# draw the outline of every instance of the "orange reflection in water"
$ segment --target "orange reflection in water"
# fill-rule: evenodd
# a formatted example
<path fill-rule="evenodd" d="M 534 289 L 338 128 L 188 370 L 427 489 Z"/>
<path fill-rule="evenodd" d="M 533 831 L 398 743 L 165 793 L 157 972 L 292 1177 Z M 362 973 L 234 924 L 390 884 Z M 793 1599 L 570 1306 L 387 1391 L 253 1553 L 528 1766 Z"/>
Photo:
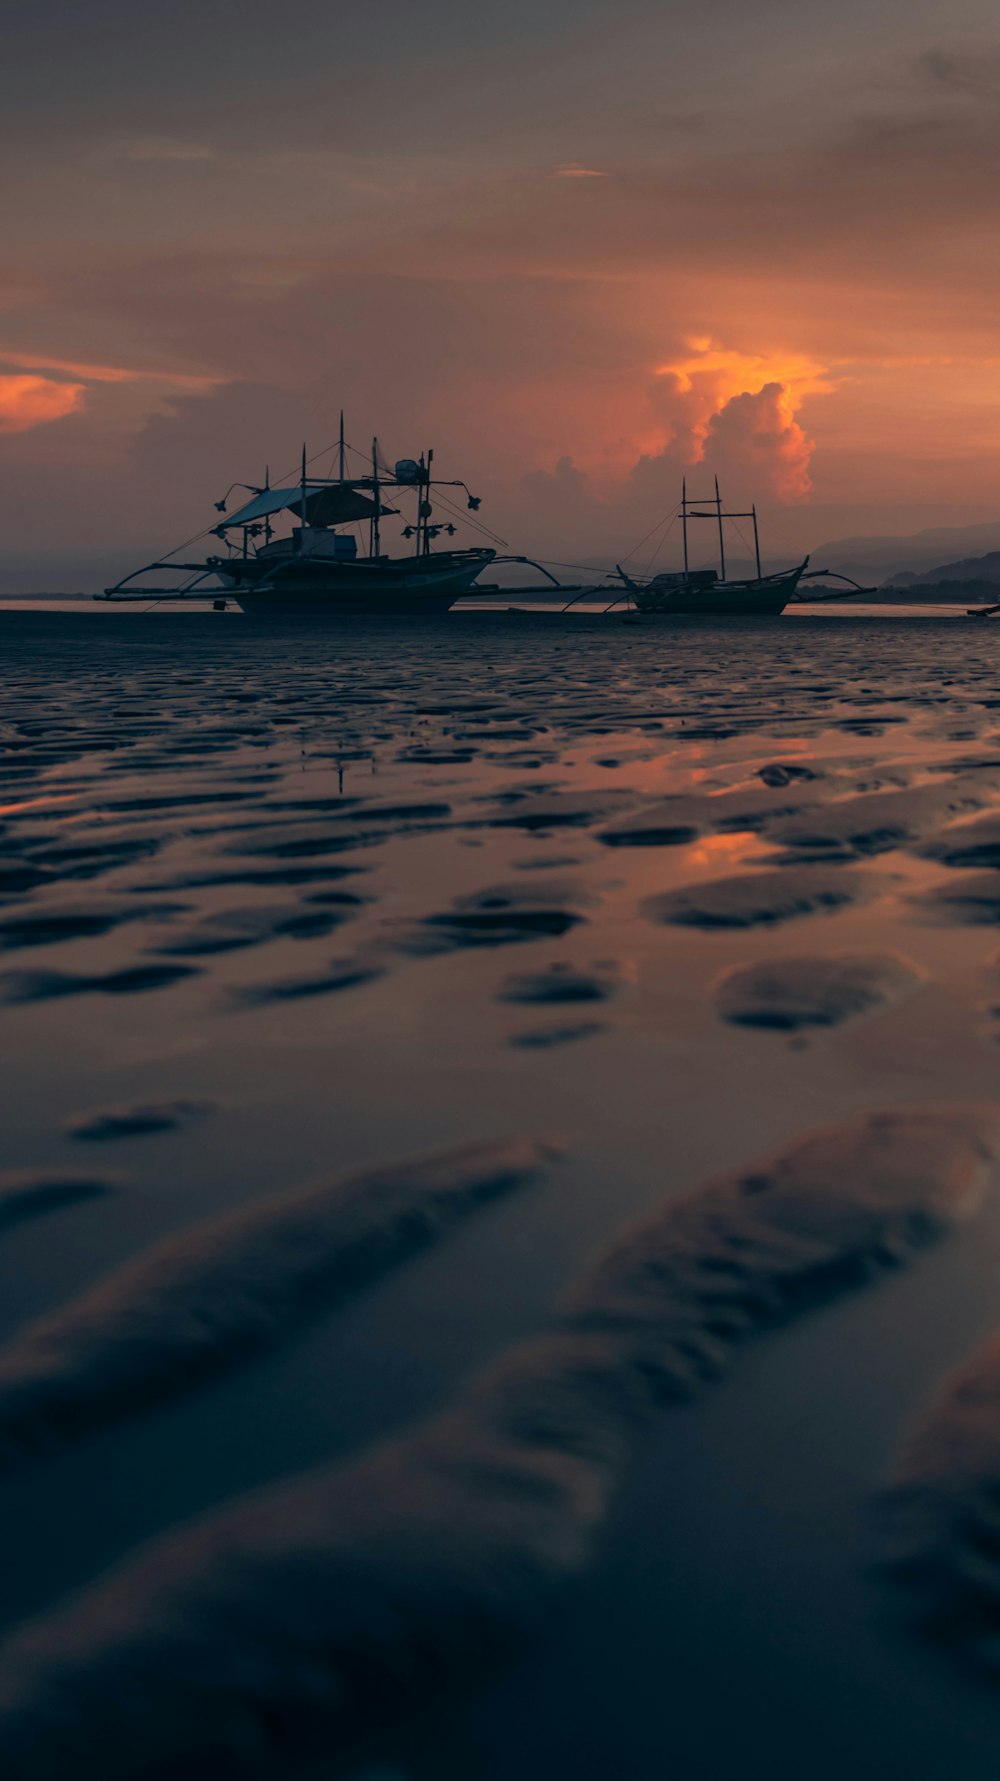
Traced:
<path fill-rule="evenodd" d="M 727 864 L 735 865 L 749 862 L 755 863 L 772 851 L 767 843 L 752 830 L 722 833 L 704 837 L 690 847 L 685 856 L 687 865 L 716 869 Z"/>
<path fill-rule="evenodd" d="M 66 793 L 41 796 L 31 799 L 0 805 L 0 816 L 5 815 L 17 814 L 27 810 L 70 802 L 76 798 L 77 793 Z"/>

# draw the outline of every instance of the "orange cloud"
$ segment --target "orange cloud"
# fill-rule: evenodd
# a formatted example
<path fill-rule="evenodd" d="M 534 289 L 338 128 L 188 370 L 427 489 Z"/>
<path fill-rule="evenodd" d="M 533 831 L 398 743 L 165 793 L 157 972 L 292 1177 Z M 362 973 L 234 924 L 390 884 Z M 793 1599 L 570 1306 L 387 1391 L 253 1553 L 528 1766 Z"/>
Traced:
<path fill-rule="evenodd" d="M 64 417 L 82 409 L 86 387 L 79 383 L 55 382 L 39 376 L 22 374 L 0 374 L 0 434 L 16 434 Z"/>
<path fill-rule="evenodd" d="M 690 465 L 723 456 L 727 467 L 745 468 L 766 479 L 775 493 L 788 502 L 804 499 L 810 491 L 809 466 L 813 444 L 795 417 L 804 397 L 834 389 L 824 368 L 801 354 L 756 355 L 718 346 L 710 338 L 689 339 L 690 356 L 658 367 L 652 402 L 669 433 L 659 452 Z"/>
<path fill-rule="evenodd" d="M 778 382 L 797 392 L 797 396 L 828 391 L 832 388 L 825 368 L 805 356 L 788 353 L 756 355 L 720 346 L 709 337 L 693 336 L 686 341 L 691 355 L 683 360 L 658 367 L 660 375 L 676 375 L 690 388 L 696 380 L 710 379 L 727 401 L 731 395 L 757 391 L 766 382 Z"/>
<path fill-rule="evenodd" d="M 211 390 L 227 380 L 217 376 L 131 367 L 119 367 L 87 363 L 69 359 L 9 350 L 0 345 L 0 362 L 25 368 L 32 371 L 52 370 L 83 378 L 90 382 L 121 383 L 167 383 L 186 390 Z"/>
<path fill-rule="evenodd" d="M 794 418 L 794 409 L 786 387 L 774 382 L 753 393 L 746 391 L 734 396 L 710 420 L 703 456 L 711 459 L 717 472 L 737 471 L 743 481 L 751 480 L 751 486 L 769 486 L 779 497 L 788 502 L 806 499 L 813 489 L 808 469 L 814 444 Z"/>
<path fill-rule="evenodd" d="M 558 178 L 571 178 L 578 179 L 605 178 L 609 176 L 602 170 L 593 169 L 577 163 L 560 164 L 552 172 L 551 177 Z"/>

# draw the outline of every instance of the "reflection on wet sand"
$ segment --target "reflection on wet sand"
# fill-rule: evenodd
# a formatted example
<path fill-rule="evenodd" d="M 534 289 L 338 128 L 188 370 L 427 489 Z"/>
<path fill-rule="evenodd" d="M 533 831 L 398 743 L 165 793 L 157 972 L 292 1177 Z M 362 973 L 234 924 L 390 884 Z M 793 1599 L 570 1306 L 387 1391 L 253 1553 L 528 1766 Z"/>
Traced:
<path fill-rule="evenodd" d="M 1 725 L 0 995 L 11 1112 L 0 1204 L 7 1292 L 0 1397 L 13 1619 L 43 1617 L 11 1637 L 6 1732 L 24 1774 L 120 1775 L 214 1757 L 220 1774 L 294 1774 L 298 1753 L 371 1734 L 373 1687 L 399 1712 L 449 1699 L 475 1662 L 500 1657 L 561 1579 L 588 1573 L 663 1405 L 697 1392 L 744 1338 L 872 1279 L 954 1224 L 992 1170 L 998 990 L 989 928 L 1000 922 L 1000 752 L 992 668 L 955 625 L 843 622 L 656 630 L 488 614 L 432 626 L 248 637 L 235 625 L 19 620 Z M 993 1487 L 964 1477 L 968 1440 L 952 1440 L 956 1389 L 907 1479 L 918 1563 L 968 1578 L 967 1543 L 942 1534 L 941 1506 Z M 987 1294 L 959 1228 L 951 1235 L 969 1325 L 991 1321 Z M 101 1454 L 112 1451 L 130 1490 L 126 1533 L 105 1502 Z M 555 1130 L 569 1141 L 571 1164 L 549 1171 L 544 1150 L 496 1134 Z M 934 1385 L 934 1360 L 915 1348 L 897 1423 Z M 64 1613 L 55 1600 L 115 1560 L 127 1567 Z M 73 1518 L 73 1537 L 51 1556 L 42 1503 Z M 881 1632 L 859 1630 L 858 1663 L 878 1668 Z M 846 1367 L 834 1388 L 842 1409 L 866 1388 Z M 213 1507 L 216 1519 L 173 1536 L 170 1524 Z M 867 1562 L 859 1540 L 839 1554 L 844 1576 Z M 858 1495 L 875 1496 L 881 1478 L 859 1468 Z M 123 1720 L 124 1677 L 144 1673 Z M 14 1475 L 30 1457 L 33 1502 Z M 582 1279 L 553 1323 L 562 1283 Z M 532 1194 L 501 1191 L 540 1171 Z"/>

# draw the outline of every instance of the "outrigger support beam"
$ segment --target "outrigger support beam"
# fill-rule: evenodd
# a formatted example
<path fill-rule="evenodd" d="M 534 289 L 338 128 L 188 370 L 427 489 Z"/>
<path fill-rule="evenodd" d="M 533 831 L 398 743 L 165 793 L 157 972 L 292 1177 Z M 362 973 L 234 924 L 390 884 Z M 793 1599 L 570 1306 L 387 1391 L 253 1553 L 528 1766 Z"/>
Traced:
<path fill-rule="evenodd" d="M 522 555 L 502 555 L 494 558 L 494 565 L 501 563 L 519 563 L 536 568 L 552 586 L 560 591 L 573 593 L 573 598 L 561 610 L 566 611 L 580 599 L 591 593 L 601 591 L 603 583 L 598 582 L 580 587 L 576 584 L 566 584 L 559 581 L 544 564 Z M 518 592 L 542 590 L 527 590 L 501 588 L 497 591 L 515 596 Z M 470 597 L 474 597 L 480 590 L 473 586 L 469 591 Z"/>
<path fill-rule="evenodd" d="M 809 570 L 803 579 L 808 580 L 826 578 L 840 580 L 850 583 L 849 589 L 811 594 L 798 591 L 792 596 L 792 603 L 820 603 L 827 601 L 853 598 L 866 594 L 877 594 L 879 590 L 873 586 L 864 586 L 855 582 L 852 578 L 838 572 Z"/>
<path fill-rule="evenodd" d="M 560 588 L 564 585 L 542 564 L 525 556 L 515 555 L 503 555 L 494 558 L 494 563 L 508 562 L 525 564 L 539 570 L 555 587 Z"/>
<path fill-rule="evenodd" d="M 181 599 L 192 595 L 201 582 L 217 574 L 217 569 L 206 567 L 205 563 L 179 563 L 175 561 L 154 561 L 137 569 L 112 586 L 93 596 L 94 600 L 119 601 L 154 598 L 171 599 Z M 189 572 L 194 578 L 183 587 L 165 588 L 144 588 L 131 586 L 139 576 L 149 572 L 168 569 L 174 572 Z M 216 592 L 222 594 L 225 590 L 207 590 L 200 598 Z"/>

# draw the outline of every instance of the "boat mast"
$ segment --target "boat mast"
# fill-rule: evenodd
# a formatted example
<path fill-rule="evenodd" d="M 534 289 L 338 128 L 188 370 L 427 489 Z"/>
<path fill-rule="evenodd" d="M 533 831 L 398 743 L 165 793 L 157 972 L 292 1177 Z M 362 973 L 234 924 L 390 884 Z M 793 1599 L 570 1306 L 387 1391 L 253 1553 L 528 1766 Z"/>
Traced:
<path fill-rule="evenodd" d="M 305 537 L 305 531 L 307 524 L 306 501 L 307 475 L 307 460 L 306 445 L 303 441 L 302 452 L 300 487 L 301 524 L 300 537 L 300 549 L 304 555 Z"/>
<path fill-rule="evenodd" d="M 721 498 L 719 488 L 718 477 L 715 476 L 715 501 L 717 512 L 717 516 L 719 540 L 721 580 L 725 581 L 726 576 L 725 563 L 723 516 L 722 517 Z"/>
<path fill-rule="evenodd" d="M 433 458 L 433 449 L 429 448 L 427 454 L 427 481 L 426 485 L 427 497 L 425 504 L 426 510 L 424 517 L 424 555 L 430 554 L 430 544 L 429 525 L 431 509 L 430 495 L 431 485 L 431 470 Z"/>
<path fill-rule="evenodd" d="M 686 476 L 682 481 L 682 523 L 684 570 L 685 576 L 687 576 L 689 567 L 688 550 L 687 515 Z"/>
<path fill-rule="evenodd" d="M 424 502 L 425 482 L 425 467 L 424 454 L 422 453 L 419 463 L 418 482 L 418 498 L 415 549 L 415 555 L 419 556 L 421 551 L 421 532 L 423 517 L 422 510 Z"/>
<path fill-rule="evenodd" d="M 756 565 L 756 572 L 758 581 L 761 577 L 761 567 L 757 516 L 755 503 L 752 503 L 752 511 Z"/>
<path fill-rule="evenodd" d="M 344 412 L 341 408 L 340 415 L 339 440 L 339 479 L 342 483 L 345 479 L 345 448 L 344 425 Z"/>
<path fill-rule="evenodd" d="M 372 479 L 374 502 L 374 510 L 371 523 L 370 554 L 374 558 L 380 554 L 380 495 L 378 473 L 377 437 L 373 437 L 372 444 Z"/>

